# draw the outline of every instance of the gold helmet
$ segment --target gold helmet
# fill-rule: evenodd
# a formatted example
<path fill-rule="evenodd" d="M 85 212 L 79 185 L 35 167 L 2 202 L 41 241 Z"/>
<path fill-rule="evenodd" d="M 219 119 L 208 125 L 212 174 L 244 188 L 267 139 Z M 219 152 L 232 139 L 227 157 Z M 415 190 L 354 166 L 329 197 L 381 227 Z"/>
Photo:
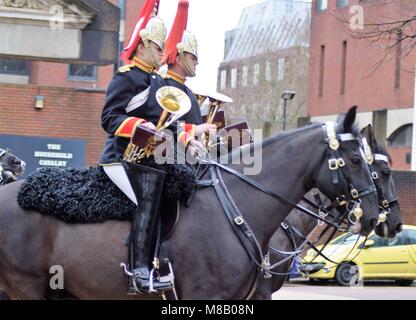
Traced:
<path fill-rule="evenodd" d="M 166 35 L 167 34 L 165 25 L 162 19 L 156 16 L 158 12 L 159 4 L 160 0 L 146 0 L 145 4 L 141 10 L 132 33 L 127 44 L 122 53 L 121 57 L 125 62 L 130 63 L 139 44 L 143 40 L 144 45 L 148 47 L 149 40 L 153 42 L 163 50 L 165 45 Z"/>
<path fill-rule="evenodd" d="M 162 19 L 156 16 L 150 19 L 145 28 L 140 31 L 140 36 L 146 46 L 146 41 L 151 41 L 155 43 L 157 45 L 163 50 L 164 50 L 167 33 L 167 30 L 165 25 Z"/>
<path fill-rule="evenodd" d="M 198 43 L 196 37 L 190 32 L 186 30 L 185 29 L 181 42 L 177 44 L 177 49 L 179 53 L 180 54 L 184 54 L 182 53 L 186 52 L 190 53 L 198 57 Z"/>

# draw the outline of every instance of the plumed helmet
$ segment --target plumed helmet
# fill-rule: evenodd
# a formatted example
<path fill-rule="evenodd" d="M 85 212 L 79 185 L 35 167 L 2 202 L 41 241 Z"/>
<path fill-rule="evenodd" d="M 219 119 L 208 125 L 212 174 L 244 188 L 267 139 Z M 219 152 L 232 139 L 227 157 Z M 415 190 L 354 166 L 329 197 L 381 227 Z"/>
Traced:
<path fill-rule="evenodd" d="M 186 30 L 188 18 L 189 0 L 180 0 L 178 6 L 177 13 L 173 25 L 166 43 L 165 53 L 164 54 L 163 63 L 172 64 L 175 62 L 178 53 L 182 54 L 186 52 L 190 53 L 198 57 L 197 50 L 197 40 L 195 36 Z"/>

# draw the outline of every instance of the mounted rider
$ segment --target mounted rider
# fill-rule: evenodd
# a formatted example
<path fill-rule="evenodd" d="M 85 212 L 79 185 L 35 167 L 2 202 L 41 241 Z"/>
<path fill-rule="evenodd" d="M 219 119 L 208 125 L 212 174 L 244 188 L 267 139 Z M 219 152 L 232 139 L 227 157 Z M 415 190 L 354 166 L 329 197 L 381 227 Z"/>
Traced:
<path fill-rule="evenodd" d="M 169 290 L 173 285 L 169 282 L 162 282 L 155 280 L 151 285 L 149 268 L 153 241 L 153 236 L 158 214 L 158 209 L 165 178 L 165 172 L 145 166 L 127 162 L 123 160 L 123 156 L 129 144 L 134 131 L 139 124 L 153 130 L 162 112 L 162 108 L 158 104 L 155 97 L 156 91 L 165 85 L 164 79 L 155 71 L 160 67 L 166 38 L 166 28 L 164 22 L 157 16 L 159 0 L 147 0 L 139 15 L 135 27 L 128 43 L 122 54 L 123 60 L 131 63 L 120 68 L 110 83 L 102 113 L 102 126 L 109 135 L 100 159 L 100 164 L 109 178 L 125 193 L 127 197 L 137 205 L 131 231 L 129 249 L 129 267 L 133 276 L 130 282 L 129 293 L 138 291 L 147 292 L 151 286 L 156 290 Z"/>
<path fill-rule="evenodd" d="M 132 225 L 129 248 L 129 270 L 125 270 L 127 275 L 131 276 L 129 292 L 165 291 L 171 289 L 173 284 L 168 281 L 155 280 L 151 283 L 152 279 L 149 268 L 151 264 L 156 225 L 159 217 L 159 206 L 167 172 L 163 169 L 154 169 L 155 160 L 152 154 L 139 163 L 127 157 L 133 136 L 137 136 L 136 130 L 137 126 L 155 131 L 163 110 L 158 103 L 156 95 L 159 89 L 166 86 L 166 82 L 156 70 L 161 66 L 166 36 L 166 30 L 164 22 L 156 16 L 159 4 L 159 0 L 147 0 L 139 15 L 137 22 L 127 46 L 122 53 L 122 59 L 130 63 L 120 68 L 109 85 L 105 103 L 102 114 L 102 126 L 109 134 L 100 162 L 106 174 L 137 206 Z M 174 123 L 169 127 L 176 135 L 178 140 L 194 154 L 203 145 L 195 139 L 193 134 L 200 122 L 200 114 L 190 119 L 192 123 L 178 126 Z M 174 169 L 175 174 L 182 175 L 181 171 Z M 185 130 L 190 127 L 195 128 L 195 130 Z"/>

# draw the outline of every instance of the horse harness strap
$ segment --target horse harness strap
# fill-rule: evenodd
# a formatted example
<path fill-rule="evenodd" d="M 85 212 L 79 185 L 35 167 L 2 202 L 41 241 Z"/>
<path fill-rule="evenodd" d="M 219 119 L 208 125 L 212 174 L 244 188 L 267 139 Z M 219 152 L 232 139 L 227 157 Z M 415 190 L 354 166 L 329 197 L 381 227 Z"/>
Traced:
<path fill-rule="evenodd" d="M 4 180 L 3 178 L 2 171 L 3 173 L 3 168 L 1 164 L 0 165 L 0 185 L 3 185 Z M 0 159 L 5 155 L 9 152 L 8 151 L 0 148 Z"/>
<path fill-rule="evenodd" d="M 8 151 L 0 148 L 0 160 L 6 153 L 7 155 Z"/>
<path fill-rule="evenodd" d="M 379 206 L 382 210 L 382 212 L 379 216 L 378 224 L 386 221 L 387 217 L 391 210 L 389 206 L 393 206 L 397 204 L 398 200 L 397 198 L 391 201 L 387 200 L 385 196 L 382 188 L 380 184 L 379 175 L 374 167 L 374 161 L 383 161 L 389 164 L 389 159 L 385 155 L 379 154 L 373 154 L 369 145 L 366 138 L 363 138 L 362 140 L 364 152 L 364 156 L 367 162 L 370 169 L 371 175 L 379 196 Z"/>
<path fill-rule="evenodd" d="M 272 197 L 279 201 L 289 205 L 294 208 L 298 209 L 304 213 L 324 222 L 336 228 L 340 228 L 338 225 L 330 221 L 324 219 L 315 213 L 308 209 L 287 199 L 282 197 L 270 190 L 253 180 L 245 176 L 239 172 L 223 165 L 215 162 L 211 162 L 212 165 L 216 166 L 233 175 L 239 178 L 255 188 Z"/>
<path fill-rule="evenodd" d="M 339 151 L 340 147 L 340 142 L 351 141 L 356 141 L 362 146 L 361 142 L 351 134 L 335 134 L 335 124 L 332 122 L 327 122 L 325 125 L 326 130 L 324 130 L 325 137 L 324 141 L 329 144 L 329 151 L 331 156 L 328 162 L 329 169 L 331 173 L 331 179 L 334 185 L 337 195 L 343 195 L 344 200 L 351 197 L 352 201 L 356 201 L 361 197 L 371 194 L 377 191 L 375 185 L 373 184 L 361 190 L 357 190 L 353 185 L 352 180 L 346 167 L 346 164 Z M 344 179 L 346 183 L 341 186 L 339 180 Z M 362 154 L 364 161 L 366 157 Z M 342 202 L 338 198 L 336 201 Z M 359 150 L 362 152 L 362 148 Z"/>
<path fill-rule="evenodd" d="M 256 275 L 254 283 L 252 283 L 250 287 L 251 289 L 246 299 L 251 297 L 250 296 L 254 293 L 258 283 L 259 268 L 268 271 L 266 266 L 264 265 L 268 256 L 269 255 L 263 255 L 261 248 L 253 232 L 236 206 L 223 181 L 218 167 L 210 166 L 209 170 L 213 181 L 214 181 L 213 186 L 222 207 L 236 235 L 249 256 L 256 264 Z M 244 240 L 245 236 L 253 244 L 254 250 L 258 252 L 258 256 L 262 262 L 261 265 L 258 261 L 258 258 L 254 256 L 252 250 L 247 245 L 247 241 Z"/>

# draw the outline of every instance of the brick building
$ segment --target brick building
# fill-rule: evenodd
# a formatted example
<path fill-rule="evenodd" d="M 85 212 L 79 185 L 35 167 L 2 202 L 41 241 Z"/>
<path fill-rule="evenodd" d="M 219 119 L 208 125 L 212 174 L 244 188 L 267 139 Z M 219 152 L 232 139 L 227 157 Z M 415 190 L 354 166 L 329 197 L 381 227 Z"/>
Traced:
<path fill-rule="evenodd" d="M 106 89 L 118 64 L 118 60 L 113 64 L 102 66 L 91 64 L 73 64 L 42 61 L 19 60 L 2 55 L 0 59 L 0 147 L 9 147 L 19 156 L 24 152 L 27 145 L 33 144 L 37 137 L 44 144 L 37 146 L 37 151 L 48 151 L 46 146 L 59 144 L 64 148 L 71 148 L 75 144 L 75 151 L 71 155 L 79 160 L 67 165 L 87 166 L 96 164 L 107 135 L 101 127 L 101 112 L 104 101 Z M 117 51 L 123 46 L 124 36 L 131 33 L 144 0 L 112 0 L 108 2 L 120 7 L 120 18 L 119 47 Z M 39 159 L 32 159 L 29 154 L 29 159 L 23 159 L 29 162 L 29 168 L 34 169 Z M 37 50 L 49 44 L 39 43 L 32 50 Z M 4 4 L 0 0 L 0 24 L 2 11 Z M 49 45 L 60 45 L 58 38 L 57 43 Z M 18 12 L 21 8 L 14 8 Z"/>
<path fill-rule="evenodd" d="M 383 19 L 391 21 L 412 13 L 401 7 L 407 1 L 385 1 L 339 0 L 335 1 L 319 0 L 313 0 L 312 7 L 309 88 L 308 100 L 309 106 L 309 116 L 314 120 L 320 121 L 333 120 L 340 112 L 344 112 L 353 105 L 359 105 L 359 123 L 361 127 L 371 123 L 375 128 L 378 138 L 389 146 L 389 151 L 392 155 L 394 168 L 398 170 L 409 170 L 412 139 L 412 124 L 415 83 L 414 69 L 416 58 L 416 50 L 405 56 L 404 49 L 409 44 L 405 41 L 394 48 L 389 56 L 379 65 L 386 53 L 386 49 L 391 43 L 380 41 L 372 42 L 368 39 L 355 39 L 351 34 L 349 25 L 339 20 L 349 21 L 362 11 L 365 25 Z"/>
<path fill-rule="evenodd" d="M 309 87 L 308 101 L 309 107 L 308 112 L 311 120 L 322 121 L 335 120 L 339 113 L 344 112 L 353 105 L 359 105 L 358 123 L 361 127 L 370 124 L 374 125 L 378 139 L 386 144 L 393 160 L 394 178 L 405 223 L 416 224 L 416 216 L 414 211 L 416 198 L 416 177 L 414 172 L 404 171 L 410 169 L 410 158 L 412 142 L 412 125 L 415 82 L 414 68 L 416 59 L 416 50 L 404 53 L 409 43 L 403 42 L 396 46 L 387 59 L 382 60 L 390 43 L 383 41 L 372 42 L 368 39 L 356 39 L 343 21 L 348 21 L 362 9 L 365 24 L 375 22 L 382 18 L 390 21 L 413 13 L 401 7 L 406 1 L 385 1 L 339 0 L 335 1 L 313 0 L 312 5 Z M 380 61 L 384 62 L 377 66 Z"/>
<path fill-rule="evenodd" d="M 272 133 L 282 129 L 284 119 L 283 115 L 281 95 L 283 91 L 288 89 L 296 92 L 295 99 L 289 103 L 287 110 L 286 124 L 289 129 L 297 126 L 298 118 L 306 116 L 307 108 L 307 99 L 308 65 L 310 13 L 310 2 L 301 0 L 269 0 L 246 8 L 242 12 L 238 26 L 234 29 L 226 32 L 224 58 L 218 69 L 218 79 L 217 83 L 218 91 L 225 93 L 234 99 L 234 104 L 226 106 L 227 120 L 233 122 L 243 119 L 248 119 L 251 127 L 263 129 L 264 136 L 268 137 Z"/>

